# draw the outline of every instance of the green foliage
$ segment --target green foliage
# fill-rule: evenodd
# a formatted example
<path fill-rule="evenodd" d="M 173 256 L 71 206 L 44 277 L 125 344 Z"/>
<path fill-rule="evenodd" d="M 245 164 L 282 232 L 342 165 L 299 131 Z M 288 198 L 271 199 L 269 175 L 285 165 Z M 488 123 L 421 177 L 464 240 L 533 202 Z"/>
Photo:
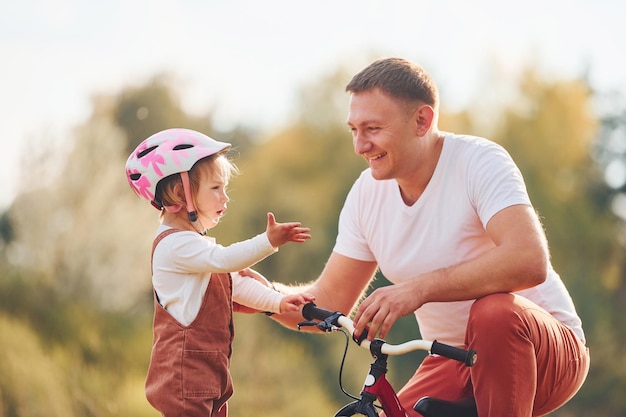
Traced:
<path fill-rule="evenodd" d="M 9 417 L 18 416 L 67 416 L 73 414 L 71 394 L 63 380 L 63 370 L 50 352 L 46 352 L 42 347 L 38 336 L 25 324 L 1 313 L 0 318 L 0 373 L 0 415 Z"/>
<path fill-rule="evenodd" d="M 150 316 L 132 311 L 109 313 L 96 309 L 86 300 L 64 300 L 44 286 L 38 288 L 28 285 L 29 277 L 9 272 L 0 284 L 0 305 L 5 313 L 0 313 L 0 382 L 0 415 L 9 417 L 28 416 L 116 416 L 131 409 L 136 416 L 148 416 L 150 410 L 142 396 L 127 394 L 133 391 L 140 395 L 150 348 Z"/>
<path fill-rule="evenodd" d="M 299 341 L 281 337 L 275 331 L 276 324 L 262 314 L 247 315 L 238 313 L 235 317 L 236 335 L 233 350 L 233 359 L 231 368 L 235 391 L 229 403 L 229 414 L 235 416 L 249 415 L 254 409 L 254 415 L 261 417 L 273 417 L 279 415 L 319 416 L 330 415 L 338 408 L 338 403 L 333 402 L 327 389 L 328 382 L 317 373 L 317 365 L 306 346 Z"/>

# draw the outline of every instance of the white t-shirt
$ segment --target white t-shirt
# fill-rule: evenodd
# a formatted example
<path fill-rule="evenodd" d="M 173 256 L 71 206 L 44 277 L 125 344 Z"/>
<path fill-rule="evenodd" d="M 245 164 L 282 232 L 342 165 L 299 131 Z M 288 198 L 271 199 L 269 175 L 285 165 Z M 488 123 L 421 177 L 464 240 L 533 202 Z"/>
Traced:
<path fill-rule="evenodd" d="M 168 235 L 155 248 L 153 259 L 153 271 L 152 282 L 160 303 L 179 323 L 186 326 L 192 323 L 198 313 L 212 273 L 231 273 L 233 284 L 233 300 L 238 303 L 262 311 L 278 312 L 283 295 L 249 277 L 243 277 L 236 272 L 253 265 L 277 251 L 270 243 L 265 232 L 253 238 L 225 247 L 216 243 L 214 238 L 202 236 L 193 231 L 182 231 Z M 169 228 L 161 225 L 157 231 L 157 235 Z"/>
<path fill-rule="evenodd" d="M 501 146 L 482 138 L 446 133 L 442 152 L 432 177 L 421 197 L 411 206 L 404 205 L 396 180 L 375 180 L 368 169 L 362 172 L 349 193 L 339 218 L 339 231 L 334 251 L 345 256 L 360 260 L 377 262 L 381 271 L 390 282 L 399 283 L 425 273 L 470 260 L 493 248 L 494 244 L 484 230 L 492 216 L 506 207 L 519 204 L 531 205 L 521 173 L 507 152 Z M 415 312 L 422 337 L 458 346 L 463 345 L 469 310 L 473 300 L 467 301 L 440 303 L 427 303 Z M 570 296 L 557 273 L 551 267 L 546 281 L 538 286 L 518 293 L 533 301 L 571 328 L 584 340 L 582 326 Z"/>

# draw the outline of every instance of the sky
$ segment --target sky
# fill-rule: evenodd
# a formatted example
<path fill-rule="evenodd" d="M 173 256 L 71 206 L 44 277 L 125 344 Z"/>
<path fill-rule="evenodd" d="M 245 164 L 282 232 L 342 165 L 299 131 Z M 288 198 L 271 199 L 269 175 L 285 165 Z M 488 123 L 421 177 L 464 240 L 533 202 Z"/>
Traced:
<path fill-rule="evenodd" d="M 70 139 L 72 129 L 88 120 L 93 94 L 118 92 L 129 86 L 142 85 L 158 73 L 171 73 L 179 82 L 184 109 L 202 114 L 213 108 L 216 121 L 229 125 L 240 123 L 264 129 L 276 128 L 287 121 L 298 89 L 333 72 L 341 65 L 354 62 L 356 72 L 369 62 L 360 61 L 368 54 L 404 57 L 426 67 L 441 88 L 442 101 L 452 108 L 470 106 L 477 82 L 486 78 L 491 64 L 514 75 L 532 63 L 548 77 L 577 78 L 588 71 L 590 85 L 599 92 L 626 92 L 626 2 L 621 0 L 527 0 L 521 3 L 504 0 L 264 0 L 22 0 L 18 1 L 0 0 L 0 209 L 7 206 L 19 191 L 19 169 L 30 148 L 46 140 L 61 143 Z"/>

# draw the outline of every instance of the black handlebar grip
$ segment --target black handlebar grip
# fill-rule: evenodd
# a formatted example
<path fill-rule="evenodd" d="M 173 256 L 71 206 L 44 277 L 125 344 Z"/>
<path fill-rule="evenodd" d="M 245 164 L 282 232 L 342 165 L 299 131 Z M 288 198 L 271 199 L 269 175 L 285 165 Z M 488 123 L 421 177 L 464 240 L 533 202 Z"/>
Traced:
<path fill-rule="evenodd" d="M 334 312 L 317 307 L 314 303 L 310 302 L 303 306 L 302 310 L 302 314 L 305 319 L 310 320 L 314 319 L 322 321 L 336 313 Z"/>
<path fill-rule="evenodd" d="M 473 349 L 467 350 L 440 343 L 435 340 L 432 345 L 431 349 L 431 353 L 440 355 L 452 359 L 462 362 L 467 366 L 473 366 L 477 359 L 476 353 Z"/>

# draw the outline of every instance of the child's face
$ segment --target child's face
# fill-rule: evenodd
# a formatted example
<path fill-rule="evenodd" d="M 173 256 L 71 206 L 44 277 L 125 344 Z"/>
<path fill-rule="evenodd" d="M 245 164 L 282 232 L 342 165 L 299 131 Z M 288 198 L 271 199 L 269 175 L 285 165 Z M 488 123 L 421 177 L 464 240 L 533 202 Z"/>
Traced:
<path fill-rule="evenodd" d="M 229 199 L 226 192 L 228 182 L 221 169 L 204 170 L 201 175 L 201 179 L 196 199 L 198 216 L 204 227 L 208 229 L 215 227 L 227 209 L 227 203 Z"/>

